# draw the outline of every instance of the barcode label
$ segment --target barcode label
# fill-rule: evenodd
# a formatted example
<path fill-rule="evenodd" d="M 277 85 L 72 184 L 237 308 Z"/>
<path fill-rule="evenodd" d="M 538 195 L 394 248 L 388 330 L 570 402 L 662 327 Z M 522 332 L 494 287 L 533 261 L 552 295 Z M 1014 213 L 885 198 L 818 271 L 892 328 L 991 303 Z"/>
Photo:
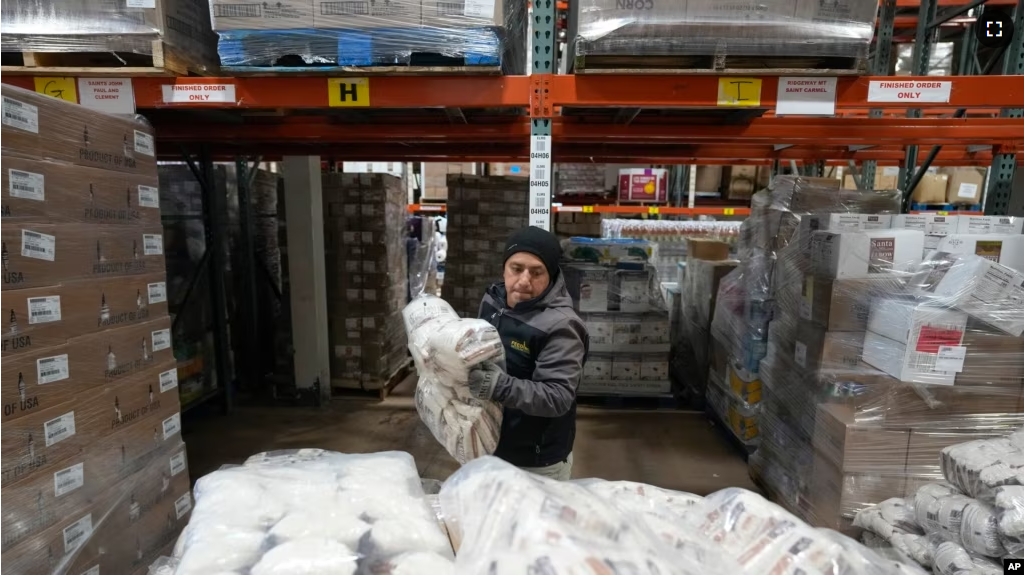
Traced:
<path fill-rule="evenodd" d="M 14 198 L 27 199 L 37 201 L 45 201 L 45 195 L 44 184 L 45 180 L 44 175 L 40 174 L 11 169 L 9 171 L 9 195 Z"/>
<path fill-rule="evenodd" d="M 3 123 L 12 127 L 38 134 L 39 130 L 38 113 L 38 109 L 36 106 L 29 104 L 4 96 L 2 105 L 3 119 Z"/>
<path fill-rule="evenodd" d="M 49 296 L 45 297 L 35 297 L 27 299 L 27 305 L 30 325 L 43 323 L 56 322 L 61 320 L 61 309 L 60 296 Z"/>
<path fill-rule="evenodd" d="M 149 186 L 139 185 L 138 188 L 138 204 L 140 207 L 155 208 L 159 208 L 159 193 L 158 188 Z"/>
<path fill-rule="evenodd" d="M 186 457 L 184 451 L 175 455 L 170 458 L 170 472 L 172 477 L 184 472 L 186 468 Z"/>
<path fill-rule="evenodd" d="M 547 181 L 548 179 L 547 166 L 536 166 L 531 169 L 532 179 L 540 181 Z"/>
<path fill-rule="evenodd" d="M 155 283 L 151 283 L 147 285 L 148 298 L 148 302 L 150 305 L 164 302 L 167 300 L 166 286 L 166 282 L 159 282 Z"/>
<path fill-rule="evenodd" d="M 550 136 L 534 136 L 532 143 L 531 152 L 534 153 L 545 153 L 549 152 L 549 144 Z"/>
<path fill-rule="evenodd" d="M 171 336 L 170 329 L 164 329 L 155 331 L 151 332 L 152 346 L 152 351 L 155 352 L 170 348 L 171 346 Z"/>
<path fill-rule="evenodd" d="M 55 236 L 44 234 L 28 230 L 22 230 L 22 246 L 21 253 L 22 257 L 31 258 L 49 261 L 54 261 L 55 257 Z"/>
<path fill-rule="evenodd" d="M 63 535 L 65 550 L 65 554 L 69 554 L 75 551 L 88 540 L 92 533 L 93 529 L 91 514 L 87 515 L 67 527 L 63 531 Z"/>
<path fill-rule="evenodd" d="M 74 436 L 76 432 L 74 411 L 73 411 L 44 423 L 45 446 L 48 447 Z"/>
<path fill-rule="evenodd" d="M 54 474 L 54 489 L 55 497 L 60 497 L 81 487 L 84 485 L 84 463 L 79 463 L 59 471 Z"/>
<path fill-rule="evenodd" d="M 192 507 L 190 493 L 186 493 L 175 501 L 175 508 L 177 519 L 179 520 L 190 511 Z"/>
<path fill-rule="evenodd" d="M 172 436 L 180 432 L 181 428 L 181 424 L 180 413 L 176 413 L 176 414 L 164 420 L 162 424 L 164 441 Z"/>
<path fill-rule="evenodd" d="M 155 156 L 154 136 L 135 130 L 134 133 L 134 147 L 135 151 L 148 156 L 153 157 Z"/>
<path fill-rule="evenodd" d="M 69 378 L 69 363 L 67 354 L 57 355 L 57 356 L 41 358 L 37 359 L 37 381 L 39 385 L 43 385 L 67 379 Z"/>
<path fill-rule="evenodd" d="M 143 236 L 144 254 L 148 256 L 151 255 L 159 255 L 163 254 L 162 234 L 144 234 Z"/>
<path fill-rule="evenodd" d="M 159 374 L 159 387 L 161 394 L 175 388 L 178 386 L 178 378 L 176 369 L 173 369 L 166 371 Z"/>
<path fill-rule="evenodd" d="M 529 193 L 532 199 L 530 206 L 528 224 L 547 230 L 551 228 L 551 137 L 546 135 L 534 135 L 530 141 Z"/>
<path fill-rule="evenodd" d="M 536 208 L 548 208 L 548 198 L 543 196 L 538 196 L 533 199 L 533 206 Z"/>

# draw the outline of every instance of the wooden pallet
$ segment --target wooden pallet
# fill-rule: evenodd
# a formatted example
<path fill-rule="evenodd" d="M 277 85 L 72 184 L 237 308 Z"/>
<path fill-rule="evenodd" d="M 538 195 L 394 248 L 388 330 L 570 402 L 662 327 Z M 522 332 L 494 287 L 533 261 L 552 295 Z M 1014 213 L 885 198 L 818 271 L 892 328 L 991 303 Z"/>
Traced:
<path fill-rule="evenodd" d="M 714 74 L 737 75 L 854 75 L 865 74 L 867 70 L 867 60 L 860 58 L 786 56 L 696 55 L 635 55 L 611 55 L 593 54 L 576 56 L 574 62 L 574 73 L 581 74 Z"/>
<path fill-rule="evenodd" d="M 0 73 L 16 75 L 39 75 L 109 77 L 211 75 L 216 73 L 216 69 L 195 62 L 180 50 L 159 39 L 151 41 L 152 54 L 141 54 L 129 52 L 4 52 Z"/>
<path fill-rule="evenodd" d="M 372 379 L 368 381 L 357 379 L 334 378 L 331 380 L 332 396 L 348 396 L 357 395 L 365 397 L 377 395 L 381 401 L 386 399 L 398 384 L 405 380 L 413 369 L 412 360 L 407 360 L 386 379 Z"/>

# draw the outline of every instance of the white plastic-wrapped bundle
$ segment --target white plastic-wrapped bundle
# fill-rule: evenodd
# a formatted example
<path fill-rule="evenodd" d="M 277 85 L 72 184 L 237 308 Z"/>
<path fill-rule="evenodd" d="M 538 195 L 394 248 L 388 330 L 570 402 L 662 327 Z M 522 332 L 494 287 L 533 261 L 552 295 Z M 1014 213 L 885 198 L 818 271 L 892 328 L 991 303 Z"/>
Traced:
<path fill-rule="evenodd" d="M 939 574 L 962 575 L 992 575 L 1003 574 L 1003 567 L 993 560 L 980 555 L 971 553 L 954 542 L 946 541 L 941 543 L 936 547 L 934 573 Z"/>
<path fill-rule="evenodd" d="M 412 456 L 401 452 L 349 455 L 315 449 L 257 454 L 240 466 L 225 468 L 199 479 L 194 490 L 196 502 L 191 520 L 176 544 L 173 560 L 164 559 L 158 568 L 163 571 L 174 565 L 177 574 L 321 574 L 394 573 L 393 569 L 430 570 L 454 558 L 447 538 L 426 501 Z"/>
<path fill-rule="evenodd" d="M 852 521 L 854 525 L 876 535 L 887 542 L 899 553 L 926 567 L 931 567 L 934 561 L 935 545 L 924 533 L 921 527 L 917 524 L 914 506 L 901 498 L 892 498 L 860 510 Z"/>
<path fill-rule="evenodd" d="M 420 416 L 435 437 L 458 462 L 464 463 L 481 456 L 492 454 L 497 447 L 501 429 L 502 409 L 496 402 L 478 400 L 471 395 L 467 383 L 470 369 L 483 362 L 504 363 L 504 348 L 496 329 L 484 320 L 460 318 L 445 301 L 434 296 L 426 295 L 417 298 L 404 309 L 403 314 L 410 350 L 419 374 L 415 402 Z"/>
<path fill-rule="evenodd" d="M 960 489 L 966 495 L 989 502 L 993 501 L 995 489 L 999 486 L 1025 484 L 1025 461 L 1022 429 L 1005 437 L 983 439 L 950 446 L 944 449 L 941 454 L 941 467 L 945 478 Z"/>
<path fill-rule="evenodd" d="M 733 573 L 733 566 L 705 566 L 669 547 L 636 516 L 625 512 L 613 503 L 578 483 L 556 481 L 530 474 L 494 457 L 484 457 L 465 465 L 445 482 L 440 493 L 440 500 L 449 531 L 458 550 L 456 568 L 459 573 L 482 574 L 658 574 L 681 573 Z"/>

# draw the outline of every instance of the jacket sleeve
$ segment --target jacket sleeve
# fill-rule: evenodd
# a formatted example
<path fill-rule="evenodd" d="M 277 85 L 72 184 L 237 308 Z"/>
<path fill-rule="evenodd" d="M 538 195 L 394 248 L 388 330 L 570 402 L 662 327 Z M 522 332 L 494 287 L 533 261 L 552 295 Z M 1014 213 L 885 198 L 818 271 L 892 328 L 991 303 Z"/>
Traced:
<path fill-rule="evenodd" d="M 507 407 L 517 409 L 528 415 L 542 417 L 558 417 L 568 412 L 574 403 L 586 354 L 586 330 L 577 322 L 570 321 L 561 324 L 551 332 L 545 346 L 538 356 L 532 380 L 517 379 L 504 373 L 496 383 L 493 399 Z"/>

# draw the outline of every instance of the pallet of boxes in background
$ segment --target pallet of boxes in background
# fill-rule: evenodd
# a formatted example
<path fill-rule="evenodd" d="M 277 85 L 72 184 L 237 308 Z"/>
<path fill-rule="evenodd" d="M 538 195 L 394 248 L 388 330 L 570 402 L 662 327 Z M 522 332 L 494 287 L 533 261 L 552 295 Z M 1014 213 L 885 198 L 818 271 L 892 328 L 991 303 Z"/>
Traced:
<path fill-rule="evenodd" d="M 329 343 L 331 347 L 331 367 L 332 387 L 385 392 L 402 380 L 410 363 L 401 312 L 408 301 L 408 266 L 406 246 L 406 185 L 402 178 L 384 174 L 356 174 L 324 173 L 322 181 L 323 187 L 325 246 L 325 272 L 327 279 Z"/>
<path fill-rule="evenodd" d="M 2 560 L 5 573 L 134 573 L 145 568 L 186 523 L 191 502 L 187 465 L 182 439 L 176 360 L 172 353 L 153 135 L 143 119 L 105 115 L 68 102 L 6 86 L 2 87 L 3 225 L 3 263 L 2 434 Z"/>

